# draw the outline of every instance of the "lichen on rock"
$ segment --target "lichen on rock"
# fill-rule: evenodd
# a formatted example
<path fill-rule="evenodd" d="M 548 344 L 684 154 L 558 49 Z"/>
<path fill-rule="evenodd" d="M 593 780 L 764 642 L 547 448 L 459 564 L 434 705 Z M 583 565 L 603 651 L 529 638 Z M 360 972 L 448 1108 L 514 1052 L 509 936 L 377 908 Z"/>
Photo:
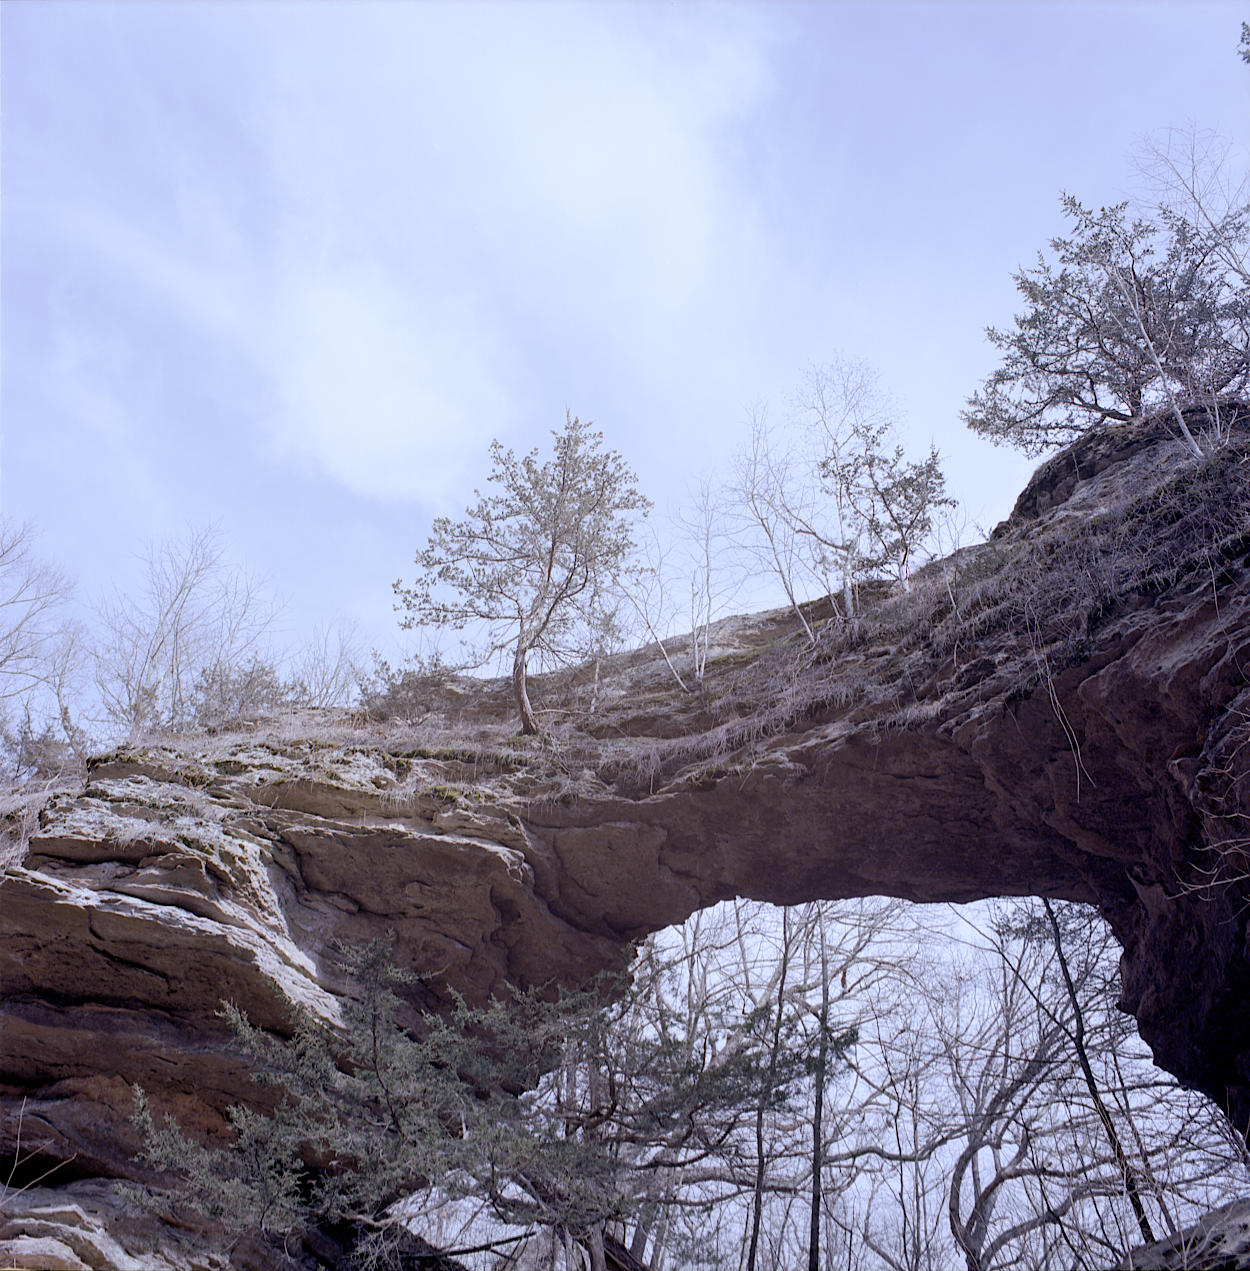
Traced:
<path fill-rule="evenodd" d="M 583 671 L 553 683 L 572 715 L 542 743 L 507 739 L 505 687 L 459 695 L 459 724 L 418 734 L 328 714 L 300 721 L 303 737 L 204 737 L 117 752 L 93 762 L 85 789 L 50 799 L 16 863 L 0 877 L 0 1084 L 10 1153 L 19 1106 L 46 1163 L 66 1162 L 66 1177 L 4 1217 L 5 1256 L 89 1259 L 88 1218 L 47 1218 L 90 1181 L 133 1176 L 132 1084 L 194 1131 L 218 1132 L 227 1106 L 258 1097 L 219 1010 L 228 999 L 264 1028 L 288 1029 L 291 1003 L 333 1022 L 345 984 L 335 948 L 393 934 L 398 963 L 420 977 L 428 1002 L 482 1001 L 508 984 L 581 983 L 618 961 L 625 943 L 733 895 L 784 903 L 879 894 L 929 902 L 1033 894 L 1097 903 L 1124 945 L 1123 996 L 1160 1063 L 1250 1124 L 1250 915 L 1245 848 L 1250 836 L 1250 448 L 1244 419 L 1231 444 L 1201 467 L 1180 460 L 1166 431 L 1118 427 L 1078 444 L 1043 467 L 993 540 L 921 570 L 909 595 L 879 594 L 853 628 L 827 613 L 815 651 L 794 644 L 782 612 L 721 623 L 703 693 L 679 694 L 653 649 L 604 660 L 593 713 L 576 714 L 587 690 Z"/>

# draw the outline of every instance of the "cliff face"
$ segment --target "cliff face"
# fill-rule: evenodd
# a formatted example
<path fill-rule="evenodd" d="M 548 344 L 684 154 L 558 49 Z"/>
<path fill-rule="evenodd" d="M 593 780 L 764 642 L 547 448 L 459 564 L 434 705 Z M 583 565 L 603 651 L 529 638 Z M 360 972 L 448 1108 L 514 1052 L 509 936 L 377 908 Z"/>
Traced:
<path fill-rule="evenodd" d="M 575 676 L 543 683 L 536 696 L 581 711 L 543 746 L 508 740 L 502 689 L 426 684 L 410 708 L 429 713 L 418 726 L 303 717 L 276 731 L 120 752 L 95 762 L 84 790 L 56 796 L 0 883 L 0 1130 L 21 1184 L 60 1164 L 42 1185 L 8 1197 L 0 1241 L 15 1265 L 110 1265 L 98 1242 L 125 1238 L 99 1180 L 134 1177 L 131 1085 L 193 1129 L 220 1130 L 225 1107 L 258 1095 L 217 1012 L 228 998 L 260 1025 L 283 1028 L 289 1000 L 334 1021 L 343 987 L 334 946 L 395 932 L 397 960 L 418 972 L 434 1003 L 453 989 L 478 999 L 510 982 L 579 981 L 618 961 L 623 943 L 734 894 L 781 903 L 882 893 L 927 902 L 1037 893 L 1099 904 L 1124 946 L 1124 1000 L 1161 1065 L 1212 1095 L 1244 1128 L 1250 1120 L 1250 447 L 1242 441 L 1195 469 L 1160 425 L 1097 432 L 1045 465 L 991 541 L 928 568 L 907 596 L 869 598 L 857 627 L 830 619 L 815 650 L 791 642 L 785 613 L 721 623 L 704 691 L 683 697 L 647 651 L 611 661 L 594 687 Z M 46 1261 L 57 1240 L 79 1261 Z"/>

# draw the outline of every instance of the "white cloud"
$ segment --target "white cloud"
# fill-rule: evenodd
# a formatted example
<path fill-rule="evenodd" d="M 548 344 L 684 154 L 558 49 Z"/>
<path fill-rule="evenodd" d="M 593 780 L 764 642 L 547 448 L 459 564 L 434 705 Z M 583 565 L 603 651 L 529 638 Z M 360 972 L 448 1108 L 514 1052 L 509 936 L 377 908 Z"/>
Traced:
<path fill-rule="evenodd" d="M 598 418 L 613 382 L 670 382 L 689 372 L 691 352 L 728 348 L 725 326 L 770 255 L 757 226 L 750 181 L 725 162 L 725 137 L 769 89 L 753 15 L 714 24 L 661 10 L 458 6 L 307 9 L 310 21 L 297 36 L 288 25 L 265 128 L 278 194 L 275 327 L 283 329 L 271 368 L 280 393 L 279 438 L 355 489 L 425 493 L 431 472 L 447 473 L 458 451 L 479 464 L 484 439 L 498 435 L 523 446 L 540 439 L 566 406 Z M 388 449 L 402 460 L 380 473 L 374 460 Z"/>
<path fill-rule="evenodd" d="M 167 338 L 180 330 L 212 352 L 224 349 L 260 388 L 255 401 L 240 381 L 228 388 L 231 421 L 280 462 L 293 460 L 328 477 L 355 494 L 438 502 L 432 493 L 462 480 L 467 464 L 479 465 L 490 437 L 510 426 L 514 412 L 492 365 L 490 322 L 462 298 L 446 291 L 425 296 L 390 276 L 404 263 L 362 242 L 346 261 L 345 243 L 324 244 L 329 250 L 308 250 L 313 240 L 290 235 L 285 249 L 268 260 L 258 251 L 272 208 L 252 209 L 254 222 L 243 224 L 229 214 L 208 170 L 197 171 L 186 154 L 172 178 L 177 215 L 145 225 L 104 207 L 48 209 L 45 231 L 72 244 L 93 269 L 121 284 L 128 301 L 163 338 L 143 353 L 134 345 L 135 331 L 76 325 L 68 314 L 57 325 L 49 355 L 51 389 L 70 416 L 131 446 L 171 407 L 184 389 L 178 364 L 166 365 Z"/>
<path fill-rule="evenodd" d="M 994 360 L 979 331 L 1014 312 L 1010 271 L 1056 231 L 1054 197 L 1064 184 L 1091 198 L 1116 198 L 1133 132 L 1190 114 L 1245 141 L 1245 69 L 1226 48 L 1226 23 L 1210 6 L 1164 4 L 1126 34 L 1100 6 L 1066 6 L 1060 22 L 1041 6 L 911 6 L 815 5 L 324 4 L 17 6 L 6 92 L 5 238 L 9 357 L 5 380 L 6 496 L 25 515 L 54 500 L 71 554 L 111 548 L 84 525 L 141 526 L 151 535 L 203 513 L 260 525 L 252 550 L 299 575 L 310 610 L 360 586 L 365 557 L 384 583 L 404 566 L 430 512 L 459 513 L 485 475 L 487 438 L 522 448 L 542 443 L 568 407 L 599 424 L 661 506 L 732 446 L 749 403 L 782 405 L 804 367 L 841 351 L 870 359 L 909 408 L 918 444 L 932 434 L 963 472 L 961 498 L 1006 508 L 1018 478 L 959 427 L 958 409 Z M 1166 54 L 1184 68 L 1145 104 L 1112 81 L 1090 80 L 1088 52 L 1121 37 L 1134 65 Z M 1030 63 L 1051 88 L 1045 103 L 1027 90 Z"/>
<path fill-rule="evenodd" d="M 314 276 L 288 279 L 273 314 L 278 334 L 272 347 L 276 440 L 282 451 L 320 468 L 351 491 L 367 496 L 406 497 L 437 505 L 447 487 L 462 480 L 466 458 L 480 462 L 490 438 L 510 423 L 512 408 L 483 359 L 483 334 L 470 315 L 421 308 L 374 270 L 324 271 Z"/>

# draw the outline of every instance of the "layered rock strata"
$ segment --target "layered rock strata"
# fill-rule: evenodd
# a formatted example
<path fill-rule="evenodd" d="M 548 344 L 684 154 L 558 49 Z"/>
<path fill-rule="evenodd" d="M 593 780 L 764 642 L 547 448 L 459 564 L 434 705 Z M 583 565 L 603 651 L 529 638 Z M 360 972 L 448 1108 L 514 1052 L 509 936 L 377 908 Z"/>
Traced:
<path fill-rule="evenodd" d="M 194 1131 L 220 1132 L 226 1107 L 259 1096 L 218 1012 L 228 999 L 262 1026 L 284 1029 L 292 1002 L 333 1023 L 344 986 L 336 948 L 393 933 L 397 960 L 417 973 L 433 1006 L 455 991 L 479 1000 L 509 983 L 578 982 L 617 962 L 627 942 L 732 895 L 785 903 L 875 894 L 938 902 L 1030 893 L 1098 904 L 1124 946 L 1124 1000 L 1161 1065 L 1213 1096 L 1244 1129 L 1250 1122 L 1250 463 L 1241 441 L 1198 468 L 1159 424 L 1098 432 L 1046 464 L 993 540 L 928 568 L 906 596 L 877 596 L 854 625 L 831 614 L 814 649 L 790 638 L 785 613 L 724 623 L 703 692 L 683 696 L 645 652 L 609 664 L 593 710 L 554 730 L 547 746 L 507 740 L 498 687 L 428 686 L 431 717 L 420 728 L 310 715 L 250 736 L 212 737 L 117 752 L 93 762 L 84 787 L 54 796 L 0 882 L 0 1149 L 18 1164 L 0 1212 L 0 1245 L 12 1259 L 56 1237 L 52 1212 L 85 1213 L 104 1180 L 135 1177 L 132 1086 Z M 14 1265 L 111 1265 L 90 1251 L 86 1217 L 65 1261 Z M 581 682 L 567 677 L 539 686 L 545 701 L 580 702 Z"/>

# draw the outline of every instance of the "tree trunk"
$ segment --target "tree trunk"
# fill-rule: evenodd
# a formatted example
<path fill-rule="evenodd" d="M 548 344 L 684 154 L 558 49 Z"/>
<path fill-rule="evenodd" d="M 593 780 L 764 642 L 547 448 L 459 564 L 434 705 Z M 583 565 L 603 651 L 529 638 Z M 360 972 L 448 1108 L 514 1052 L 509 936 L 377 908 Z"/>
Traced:
<path fill-rule="evenodd" d="M 829 1005 L 828 962 L 823 913 L 818 920 L 820 944 L 821 972 L 821 1001 L 816 1070 L 814 1074 L 815 1095 L 812 1128 L 812 1174 L 809 1235 L 808 1271 L 820 1271 L 820 1230 L 823 1160 L 823 1110 L 828 1061 L 828 1027 Z"/>
<path fill-rule="evenodd" d="M 1143 1239 L 1147 1243 L 1153 1242 L 1155 1237 L 1148 1220 L 1130 1164 L 1094 1076 L 1085 1045 L 1084 1015 L 1070 971 L 1056 914 L 1049 898 L 1042 897 L 1042 903 L 1051 927 L 1054 945 L 1071 1007 L 1074 1013 L 1074 1026 L 1071 1034 L 1080 1067 L 1097 1113 L 1107 1135 L 1129 1199 Z"/>
<path fill-rule="evenodd" d="M 603 1230 L 601 1226 L 595 1228 L 588 1233 L 586 1242 L 590 1263 L 590 1271 L 607 1271 Z"/>
<path fill-rule="evenodd" d="M 756 1151 L 756 1168 L 754 1184 L 749 1247 L 745 1271 L 755 1271 L 762 1221 L 762 1206 L 767 1162 L 764 1139 L 764 1126 L 766 1106 L 775 1088 L 781 1048 L 781 1037 L 785 1004 L 785 991 L 790 955 L 790 932 L 788 914 L 782 910 L 782 958 L 777 995 L 777 1012 L 773 1029 L 769 1057 L 767 1084 L 756 1110 L 755 1121 Z"/>
<path fill-rule="evenodd" d="M 514 695 L 521 717 L 523 735 L 536 735 L 540 730 L 530 702 L 527 690 L 527 665 L 528 647 L 523 643 L 518 643 L 514 658 L 512 674 L 512 686 Z"/>
<path fill-rule="evenodd" d="M 633 1236 L 628 1247 L 631 1255 L 641 1261 L 645 1256 L 647 1243 L 650 1238 L 656 1215 L 656 1208 L 652 1205 L 644 1205 L 641 1209 Z"/>

